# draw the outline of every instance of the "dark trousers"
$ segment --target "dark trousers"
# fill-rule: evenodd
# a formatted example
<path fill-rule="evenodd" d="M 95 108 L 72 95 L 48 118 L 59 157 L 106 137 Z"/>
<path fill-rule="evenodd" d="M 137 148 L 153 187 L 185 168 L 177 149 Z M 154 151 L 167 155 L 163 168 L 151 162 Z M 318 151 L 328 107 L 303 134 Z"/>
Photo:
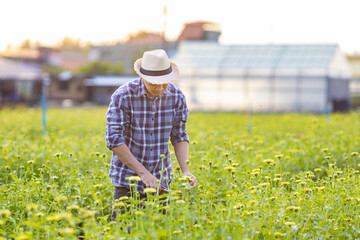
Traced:
<path fill-rule="evenodd" d="M 125 187 L 114 187 L 113 202 L 114 205 L 116 201 L 116 200 L 120 199 L 120 198 L 125 196 L 130 198 L 131 194 L 129 189 Z M 112 211 L 111 220 L 114 221 L 115 221 L 117 212 L 121 214 L 123 214 L 126 212 L 126 208 L 125 207 L 121 207 L 120 209 L 116 211 L 114 208 Z M 144 194 L 142 194 L 138 193 L 140 199 L 145 199 L 148 197 Z M 166 201 L 164 201 L 162 205 L 166 205 Z M 167 198 L 161 198 L 161 200 L 164 200 Z M 164 209 L 163 214 L 165 214 L 165 210 Z M 168 192 L 163 192 L 166 193 Z M 142 207 L 144 207 L 143 205 Z"/>

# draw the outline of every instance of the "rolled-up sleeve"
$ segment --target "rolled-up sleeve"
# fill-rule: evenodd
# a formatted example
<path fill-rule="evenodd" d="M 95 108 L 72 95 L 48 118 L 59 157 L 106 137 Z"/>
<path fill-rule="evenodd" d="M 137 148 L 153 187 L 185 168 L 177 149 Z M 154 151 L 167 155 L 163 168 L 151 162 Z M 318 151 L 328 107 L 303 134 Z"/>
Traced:
<path fill-rule="evenodd" d="M 186 100 L 184 95 L 181 95 L 181 96 L 178 101 L 175 108 L 176 111 L 175 116 L 173 120 L 173 125 L 170 136 L 170 140 L 173 145 L 178 142 L 184 141 L 188 141 L 189 143 L 189 139 L 188 136 L 186 132 L 186 122 L 188 118 L 188 114 L 189 112 L 187 107 Z"/>
<path fill-rule="evenodd" d="M 111 98 L 111 102 L 108 109 L 106 113 L 106 118 L 107 122 L 106 127 L 106 140 L 108 149 L 112 150 L 111 149 L 124 143 L 125 143 L 124 132 L 129 124 L 129 113 L 127 109 L 126 102 L 126 98 L 120 94 L 116 91 Z"/>

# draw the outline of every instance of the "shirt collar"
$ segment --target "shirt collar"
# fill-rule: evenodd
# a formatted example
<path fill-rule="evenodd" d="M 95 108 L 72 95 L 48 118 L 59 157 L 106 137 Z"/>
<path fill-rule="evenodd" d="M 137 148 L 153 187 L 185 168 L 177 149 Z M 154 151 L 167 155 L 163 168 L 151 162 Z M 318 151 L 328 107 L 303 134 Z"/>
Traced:
<path fill-rule="evenodd" d="M 145 87 L 145 86 L 142 79 L 140 77 L 139 84 L 140 82 L 138 90 L 138 96 L 142 96 L 147 94 Z"/>
<path fill-rule="evenodd" d="M 139 96 L 147 95 L 147 91 L 146 90 L 144 82 L 143 84 L 143 79 L 140 78 L 140 82 L 139 86 L 138 95 Z M 164 92 L 160 94 L 161 95 L 157 97 L 159 97 L 163 95 L 167 95 L 171 94 L 170 90 L 169 89 L 169 85 L 164 91 Z"/>

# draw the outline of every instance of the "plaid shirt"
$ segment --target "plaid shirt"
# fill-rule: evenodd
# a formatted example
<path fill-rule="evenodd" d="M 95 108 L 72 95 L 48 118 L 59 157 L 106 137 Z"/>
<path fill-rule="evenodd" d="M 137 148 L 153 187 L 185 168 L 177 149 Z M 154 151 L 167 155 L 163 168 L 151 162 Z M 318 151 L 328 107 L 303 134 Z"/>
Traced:
<path fill-rule="evenodd" d="M 169 137 L 172 144 L 183 141 L 189 141 L 186 131 L 186 123 L 188 116 L 188 112 L 185 97 L 181 91 L 171 83 L 161 95 L 151 99 L 146 92 L 143 80 L 138 79 L 130 82 L 118 88 L 111 97 L 111 101 L 106 116 L 107 121 L 106 132 L 106 137 L 107 147 L 111 149 L 124 143 L 126 144 L 136 159 L 151 173 L 160 180 L 160 170 L 164 170 L 161 185 L 168 188 L 172 179 L 170 174 L 173 173 L 168 144 Z M 113 153 L 109 174 L 114 186 L 129 187 L 129 181 L 125 178 L 138 175 L 118 159 L 118 157 Z M 146 185 L 140 181 L 137 184 L 137 189 L 141 194 Z M 163 154 L 165 156 L 162 161 L 160 156 Z"/>

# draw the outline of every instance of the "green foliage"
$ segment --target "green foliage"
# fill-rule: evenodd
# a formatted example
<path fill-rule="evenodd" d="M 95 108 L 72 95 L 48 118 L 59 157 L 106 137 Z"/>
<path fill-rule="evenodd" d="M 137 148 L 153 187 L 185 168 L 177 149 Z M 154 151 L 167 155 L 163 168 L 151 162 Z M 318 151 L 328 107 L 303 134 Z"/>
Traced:
<path fill-rule="evenodd" d="M 190 138 L 190 170 L 198 179 L 198 186 L 190 188 L 186 178 L 182 178 L 172 147 L 171 152 L 175 173 L 167 205 L 163 205 L 160 197 L 149 195 L 148 199 L 141 201 L 135 197 L 118 201 L 114 205 L 115 209 L 124 205 L 128 206 L 127 212 L 117 218 L 116 222 L 108 221 L 112 208 L 112 187 L 107 176 L 112 154 L 106 147 L 104 136 L 106 108 L 89 108 L 59 109 L 51 108 L 48 113 L 48 136 L 42 138 L 41 109 L 4 109 L 0 110 L 0 231 L 0 238 L 11 239 L 78 239 L 78 235 L 85 235 L 86 239 L 305 239 L 359 239 L 360 229 L 359 213 L 360 201 L 359 153 L 360 139 L 357 130 L 360 126 L 358 113 L 331 115 L 329 122 L 324 115 L 297 114 L 269 115 L 256 114 L 252 116 L 252 133 L 248 131 L 248 116 L 240 113 L 190 113 L 187 130 Z M 145 208 L 139 208 L 141 203 Z"/>
<path fill-rule="evenodd" d="M 99 75 L 123 75 L 125 72 L 124 67 L 122 63 L 113 64 L 109 62 L 99 61 L 93 61 L 95 62 L 90 62 L 82 66 L 78 69 L 77 68 L 76 73 L 80 74 Z"/>
<path fill-rule="evenodd" d="M 360 109 L 360 96 L 355 96 L 351 97 L 352 108 L 356 110 Z"/>
<path fill-rule="evenodd" d="M 87 52 L 89 48 L 90 44 L 89 42 L 85 42 L 78 38 L 77 39 L 69 37 L 70 36 L 65 36 L 63 39 L 56 44 L 56 47 L 61 50 L 72 51 L 76 51 Z"/>
<path fill-rule="evenodd" d="M 65 70 L 59 67 L 54 66 L 49 64 L 44 64 L 46 65 L 42 65 L 42 69 L 44 73 L 45 72 L 51 74 L 59 74 Z"/>

